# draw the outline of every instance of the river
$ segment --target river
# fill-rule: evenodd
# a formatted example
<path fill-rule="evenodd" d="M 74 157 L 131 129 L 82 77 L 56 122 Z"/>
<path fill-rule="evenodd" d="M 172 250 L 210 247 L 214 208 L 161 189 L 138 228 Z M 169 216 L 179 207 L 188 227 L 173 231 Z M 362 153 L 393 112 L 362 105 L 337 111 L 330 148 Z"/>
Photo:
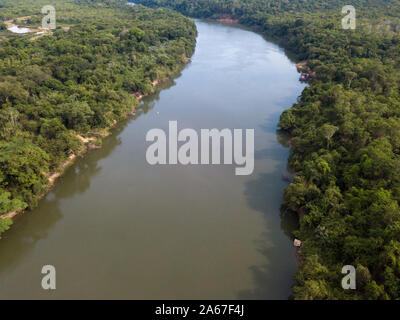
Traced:
<path fill-rule="evenodd" d="M 17 218 L 13 226 L 0 241 L 0 299 L 71 299 L 287 299 L 291 292 L 296 265 L 293 241 L 288 235 L 289 221 L 281 220 L 280 209 L 283 190 L 288 184 L 281 178 L 288 159 L 288 149 L 279 142 L 276 130 L 280 114 L 294 103 L 304 87 L 299 78 L 295 65 L 278 46 L 267 41 L 260 35 L 244 29 L 212 22 L 196 21 L 199 33 L 196 50 L 192 60 L 175 79 L 163 84 L 158 93 L 143 100 L 141 108 L 134 117 L 114 128 L 112 135 L 104 140 L 103 148 L 91 151 L 77 161 L 56 184 L 54 188 L 36 209 Z M 217 128 L 255 128 L 255 169 L 251 176 L 235 176 L 234 165 L 209 165 L 187 166 L 178 165 L 150 166 L 146 161 L 146 150 L 149 145 L 145 140 L 146 133 L 153 128 L 167 129 L 169 120 L 178 120 L 178 128 L 208 129 Z M 43 265 L 55 265 L 57 285 L 56 290 L 44 291 L 41 286 Z"/>

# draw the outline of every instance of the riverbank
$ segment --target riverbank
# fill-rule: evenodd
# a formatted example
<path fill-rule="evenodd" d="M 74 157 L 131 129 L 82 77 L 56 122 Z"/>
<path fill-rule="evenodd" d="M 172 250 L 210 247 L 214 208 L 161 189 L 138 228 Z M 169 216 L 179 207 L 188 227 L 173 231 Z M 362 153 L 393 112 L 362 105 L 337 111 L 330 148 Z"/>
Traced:
<path fill-rule="evenodd" d="M 48 173 L 43 173 L 48 179 L 48 183 L 45 188 L 45 191 L 36 198 L 39 200 L 43 199 L 52 189 L 59 178 L 63 176 L 67 169 L 73 165 L 78 157 L 84 156 L 88 151 L 101 148 L 101 139 L 105 138 L 111 134 L 110 130 L 116 126 L 119 122 L 115 121 L 108 127 L 102 130 L 90 131 L 85 136 L 78 134 L 76 136 L 82 143 L 82 147 L 77 153 L 73 153 L 54 170 Z M 136 98 L 137 102 L 121 121 L 126 119 L 133 114 L 143 98 L 149 95 L 141 92 L 135 92 L 130 94 Z M 8 212 L 0 215 L 0 219 L 12 219 L 19 215 L 31 211 L 20 208 L 20 209 Z M 157 88 L 165 81 L 166 81 L 175 74 L 179 70 L 172 70 L 169 75 L 163 78 L 157 79 L 152 82 L 153 88 Z M 179 69 L 183 69 L 190 61 L 189 57 L 186 58 Z"/>

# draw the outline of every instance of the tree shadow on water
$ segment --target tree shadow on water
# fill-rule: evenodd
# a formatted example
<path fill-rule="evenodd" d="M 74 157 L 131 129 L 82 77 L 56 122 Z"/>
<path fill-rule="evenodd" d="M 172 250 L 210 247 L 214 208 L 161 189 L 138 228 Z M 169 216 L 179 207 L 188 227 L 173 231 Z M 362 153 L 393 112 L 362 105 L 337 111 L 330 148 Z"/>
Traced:
<path fill-rule="evenodd" d="M 175 85 L 175 78 L 180 76 L 181 72 L 177 72 L 174 77 L 165 81 L 159 86 L 154 94 L 144 98 L 139 108 L 137 108 L 134 114 L 127 119 L 121 122 L 111 130 L 111 135 L 103 139 L 103 143 L 102 148 L 90 151 L 83 156 L 78 158 L 72 166 L 67 169 L 63 176 L 58 179 L 54 187 L 48 195 L 43 199 L 39 201 L 38 207 L 34 209 L 16 217 L 11 229 L 2 234 L 2 238 L 0 241 L 0 274 L 3 274 L 18 267 L 34 248 L 38 241 L 46 239 L 51 231 L 59 220 L 63 219 L 63 214 L 60 208 L 60 202 L 64 199 L 73 197 L 77 194 L 82 194 L 90 188 L 91 182 L 94 177 L 102 171 L 101 160 L 108 157 L 121 142 L 120 134 L 132 120 L 136 120 L 141 116 L 145 114 L 155 106 L 155 101 L 160 99 L 160 92 Z"/>
<path fill-rule="evenodd" d="M 17 267 L 35 246 L 38 241 L 46 239 L 51 231 L 59 220 L 63 218 L 63 214 L 60 208 L 60 203 L 63 199 L 70 198 L 77 194 L 81 194 L 90 188 L 90 184 L 93 177 L 97 175 L 101 170 L 99 163 L 102 159 L 107 157 L 121 142 L 119 135 L 128 123 L 128 120 L 114 129 L 111 135 L 104 139 L 103 148 L 96 150 L 89 151 L 84 157 L 79 157 L 73 165 L 67 169 L 63 176 L 58 179 L 54 187 L 46 197 L 39 201 L 38 207 L 32 210 L 26 212 L 14 218 L 14 222 L 10 229 L 2 234 L 2 238 L 0 241 L 0 275 Z"/>
<path fill-rule="evenodd" d="M 259 265 L 254 265 L 250 267 L 254 283 L 254 288 L 238 292 L 237 297 L 240 299 L 286 299 L 290 296 L 293 283 L 292 278 L 296 269 L 296 260 L 295 251 L 290 242 L 294 223 L 292 218 L 281 214 L 280 209 L 283 193 L 283 189 L 287 187 L 288 183 L 283 180 L 282 175 L 286 167 L 287 150 L 275 144 L 272 146 L 259 152 L 257 157 L 262 161 L 279 161 L 277 167 L 270 172 L 261 173 L 254 179 L 247 182 L 245 186 L 245 196 L 249 207 L 255 211 L 262 213 L 265 223 L 265 232 L 262 233 L 255 242 L 255 246 L 257 250 L 265 259 L 263 264 Z M 283 137 L 276 136 L 278 141 Z"/>

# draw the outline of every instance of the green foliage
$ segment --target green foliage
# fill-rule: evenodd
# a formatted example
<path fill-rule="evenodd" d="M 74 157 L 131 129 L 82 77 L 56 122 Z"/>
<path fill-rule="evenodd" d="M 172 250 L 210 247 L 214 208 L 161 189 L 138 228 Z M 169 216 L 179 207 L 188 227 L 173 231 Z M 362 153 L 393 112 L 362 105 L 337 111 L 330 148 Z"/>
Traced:
<path fill-rule="evenodd" d="M 3 232 L 8 230 L 12 224 L 12 220 L 8 218 L 6 219 L 0 219 L 0 236 L 2 232 L 3 234 Z M 1 236 L 0 238 L 1 240 Z"/>
<path fill-rule="evenodd" d="M 10 199 L 11 194 L 8 192 L 4 192 L 4 191 L 0 193 L 0 214 L 2 214 L 20 209 L 25 209 L 27 205 L 23 202 L 17 199 Z M 1 223 L 2 219 L 0 219 Z M 7 222 L 6 225 L 8 224 Z"/>
<path fill-rule="evenodd" d="M 10 199 L 11 195 L 11 193 L 0 190 L 0 215 L 8 212 L 23 209 L 27 208 L 27 204 L 17 199 Z M 4 219 L 0 218 L 0 234 L 9 229 L 12 223 L 12 221 L 9 217 Z"/>

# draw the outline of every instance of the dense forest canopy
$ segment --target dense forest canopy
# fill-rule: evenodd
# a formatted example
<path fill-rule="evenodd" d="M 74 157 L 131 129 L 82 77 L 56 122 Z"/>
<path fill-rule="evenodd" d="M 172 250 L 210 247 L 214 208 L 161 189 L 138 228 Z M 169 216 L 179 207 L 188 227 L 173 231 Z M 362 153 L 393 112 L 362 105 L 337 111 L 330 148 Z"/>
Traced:
<path fill-rule="evenodd" d="M 292 234 L 303 241 L 294 291 L 296 299 L 400 299 L 400 98 L 399 94 L 400 72 L 400 8 L 398 1 L 382 0 L 364 1 L 268 0 L 141 0 L 139 2 L 152 7 L 167 6 L 190 16 L 210 18 L 233 18 L 272 37 L 306 63 L 306 68 L 315 73 L 314 79 L 301 95 L 299 102 L 282 114 L 279 127 L 290 135 L 291 156 L 289 162 L 290 168 L 296 172 L 296 177 L 285 191 L 282 209 L 284 215 L 299 215 L 299 228 Z M 357 30 L 343 30 L 341 23 L 341 6 L 353 4 L 357 13 Z M 345 264 L 356 266 L 357 278 L 357 290 L 343 290 L 341 286 L 342 268 Z"/>
<path fill-rule="evenodd" d="M 311 0 L 190 0 L 139 0 L 135 3 L 140 3 L 150 7 L 169 7 L 194 17 L 218 17 L 225 14 L 228 14 L 235 18 L 243 18 L 244 15 L 284 14 L 295 16 L 331 14 L 335 11 L 339 11 L 344 5 L 352 5 L 357 8 L 362 9 L 364 15 L 371 16 L 380 16 L 383 11 L 386 16 L 392 16 L 396 17 L 400 9 L 397 0 L 329 0 L 325 1 Z"/>
<path fill-rule="evenodd" d="M 122 1 L 57 0 L 51 2 L 57 13 L 57 29 L 45 34 L 14 34 L 0 26 L 0 215 L 19 208 L 34 207 L 48 185 L 50 172 L 56 171 L 59 165 L 82 148 L 82 136 L 98 136 L 106 129 L 127 116 L 138 103 L 137 95 L 153 93 L 155 81 L 168 77 L 181 68 L 194 51 L 197 32 L 193 21 L 168 9 L 151 9 L 141 6 L 128 6 Z M 1 0 L 0 5 L 0 19 L 3 25 L 11 21 L 19 26 L 34 28 L 40 27 L 43 16 L 40 9 L 49 1 L 35 0 Z M 0 219 L 0 233 L 8 228 L 11 223 L 10 219 Z"/>

